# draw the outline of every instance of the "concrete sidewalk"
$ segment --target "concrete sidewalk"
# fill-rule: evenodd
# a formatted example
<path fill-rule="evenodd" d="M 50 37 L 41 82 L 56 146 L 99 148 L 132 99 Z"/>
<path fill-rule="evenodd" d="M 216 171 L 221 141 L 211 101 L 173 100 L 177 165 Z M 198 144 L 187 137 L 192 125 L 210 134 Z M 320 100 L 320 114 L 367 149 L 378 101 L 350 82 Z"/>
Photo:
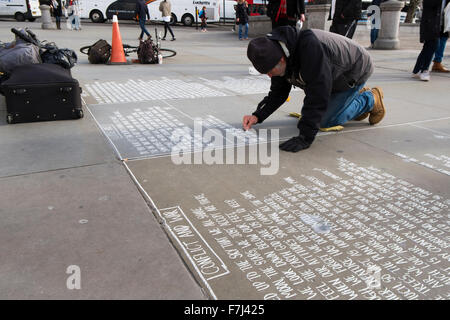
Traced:
<path fill-rule="evenodd" d="M 188 168 L 174 168 L 163 159 L 135 161 L 125 167 L 122 160 L 133 157 L 128 145 L 120 146 L 109 133 L 111 113 L 118 110 L 125 115 L 131 114 L 134 108 L 145 108 L 151 105 L 161 107 L 170 114 L 174 109 L 179 110 L 187 117 L 201 116 L 210 113 L 237 128 L 244 114 L 253 110 L 266 89 L 264 79 L 254 85 L 248 78 L 247 42 L 237 40 L 237 35 L 219 28 L 202 34 L 193 28 L 174 27 L 176 42 L 164 41 L 163 46 L 177 51 L 176 57 L 166 59 L 162 65 L 135 65 L 119 66 L 89 65 L 86 56 L 79 54 L 79 63 L 72 71 L 74 77 L 80 81 L 86 106 L 85 117 L 80 120 L 7 125 L 4 97 L 0 103 L 0 299 L 202 299 L 229 297 L 221 288 L 234 291 L 222 283 L 203 282 L 166 226 L 162 226 L 158 210 L 180 203 L 188 207 L 191 189 L 200 194 L 202 184 L 217 187 L 210 180 L 213 173 L 230 193 L 235 189 L 231 181 L 242 174 L 239 169 L 214 171 L 208 167 Z M 421 158 L 420 150 L 450 158 L 450 120 L 449 95 L 450 75 L 432 75 L 431 82 L 425 83 L 409 78 L 421 46 L 414 35 L 408 34 L 401 38 L 403 50 L 393 51 L 369 50 L 376 64 L 375 73 L 369 81 L 370 86 L 378 85 L 384 88 L 388 114 L 380 126 L 370 127 L 352 121 L 342 134 L 320 134 L 312 149 L 282 159 L 292 167 L 298 159 L 308 159 L 296 174 L 309 174 L 311 162 L 333 167 L 331 160 L 335 154 L 343 152 L 366 165 L 376 165 L 436 194 L 443 199 L 450 199 L 448 175 L 413 164 L 412 157 Z M 11 23 L 16 27 L 30 26 L 39 39 L 53 41 L 60 47 L 68 47 L 76 50 L 101 38 L 111 42 L 110 25 L 85 24 L 81 32 L 41 30 L 38 23 Z M 266 128 L 281 126 L 282 139 L 296 134 L 295 120 L 286 116 L 287 112 L 299 110 L 303 92 L 297 91 L 292 94 L 292 101 L 281 108 Z M 126 100 L 132 95 L 132 81 L 151 86 L 160 86 L 138 102 Z M 81 273 L 81 289 L 68 290 L 67 282 L 71 275 L 65 271 L 71 266 L 78 266 Z M 121 25 L 123 43 L 137 44 L 138 26 Z M 0 22 L 0 38 L 4 43 L 13 40 L 9 22 Z M 449 298 L 448 281 L 443 289 L 422 298 Z M 356 40 L 367 47 L 370 34 L 358 31 Z M 235 298 L 253 298 L 252 292 L 233 292 Z M 236 81 L 255 93 L 242 92 L 232 86 Z M 445 209 L 438 223 L 447 224 L 449 211 Z M 444 258 L 439 270 L 449 270 L 449 261 Z M 198 89 L 201 85 L 218 89 L 205 92 Z M 435 134 L 434 141 L 423 138 L 426 132 Z M 399 158 L 396 153 L 409 155 L 409 162 Z M 444 60 L 450 66 L 448 48 Z M 448 242 L 448 229 L 441 238 Z M 107 97 L 95 96 L 102 91 Z M 118 87 L 125 92 L 116 95 Z M 262 183 L 255 178 L 254 184 Z"/>

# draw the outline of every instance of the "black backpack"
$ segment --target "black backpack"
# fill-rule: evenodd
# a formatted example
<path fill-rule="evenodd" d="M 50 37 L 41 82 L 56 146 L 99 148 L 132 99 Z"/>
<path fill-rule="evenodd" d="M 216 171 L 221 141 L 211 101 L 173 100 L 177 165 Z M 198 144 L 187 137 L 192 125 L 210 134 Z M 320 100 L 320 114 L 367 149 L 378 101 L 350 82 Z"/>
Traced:
<path fill-rule="evenodd" d="M 140 43 L 137 52 L 138 58 L 140 63 L 145 64 L 157 64 L 158 62 L 158 57 L 159 51 L 156 45 L 155 46 L 151 39 L 146 39 L 148 40 L 142 41 Z"/>
<path fill-rule="evenodd" d="M 102 64 L 107 63 L 110 58 L 111 54 L 111 46 L 106 40 L 100 39 L 88 49 L 88 59 L 91 64 Z"/>

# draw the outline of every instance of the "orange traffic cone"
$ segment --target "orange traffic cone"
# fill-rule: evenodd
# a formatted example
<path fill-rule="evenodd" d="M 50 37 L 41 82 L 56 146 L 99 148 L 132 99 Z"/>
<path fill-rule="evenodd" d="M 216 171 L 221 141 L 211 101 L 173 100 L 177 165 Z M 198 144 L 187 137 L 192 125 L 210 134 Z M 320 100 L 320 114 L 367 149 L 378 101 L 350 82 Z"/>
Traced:
<path fill-rule="evenodd" d="M 117 15 L 113 15 L 113 22 L 112 43 L 112 50 L 110 62 L 107 64 L 115 64 L 113 65 L 122 64 L 128 64 L 130 63 L 126 60 L 124 51 L 120 32 L 119 28 Z"/>

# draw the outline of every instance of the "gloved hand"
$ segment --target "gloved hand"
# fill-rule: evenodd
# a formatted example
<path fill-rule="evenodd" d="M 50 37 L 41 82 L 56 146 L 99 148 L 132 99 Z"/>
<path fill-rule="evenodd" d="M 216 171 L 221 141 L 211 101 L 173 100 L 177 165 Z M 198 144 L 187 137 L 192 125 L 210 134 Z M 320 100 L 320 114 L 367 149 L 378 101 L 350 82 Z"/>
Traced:
<path fill-rule="evenodd" d="M 309 148 L 312 143 L 312 140 L 306 139 L 303 135 L 299 135 L 288 140 L 281 144 L 280 144 L 279 148 L 284 151 L 295 152 Z"/>

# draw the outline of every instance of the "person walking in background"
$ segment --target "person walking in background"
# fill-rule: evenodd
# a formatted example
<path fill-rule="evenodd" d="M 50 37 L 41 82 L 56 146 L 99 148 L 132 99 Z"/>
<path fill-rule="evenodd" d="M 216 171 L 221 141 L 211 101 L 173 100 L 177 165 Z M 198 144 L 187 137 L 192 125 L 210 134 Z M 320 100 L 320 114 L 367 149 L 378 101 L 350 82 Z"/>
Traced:
<path fill-rule="evenodd" d="M 434 54 L 434 57 L 432 69 L 433 72 L 450 73 L 450 70 L 446 69 L 442 63 L 442 61 L 447 41 L 449 36 L 449 32 L 443 32 L 444 30 L 444 24 L 445 23 L 441 22 L 441 32 L 438 45 L 436 50 Z M 445 20 L 444 10 L 447 5 L 449 5 L 450 1 L 450 0 L 443 0 L 443 4 L 441 8 L 441 16 L 442 22 L 444 18 Z"/>
<path fill-rule="evenodd" d="M 271 17 L 272 24 L 272 28 L 288 25 L 292 26 L 296 26 L 297 22 L 301 20 L 302 24 L 305 20 L 305 5 L 304 0 L 269 0 L 267 7 L 267 16 Z"/>
<path fill-rule="evenodd" d="M 74 21 L 74 29 L 77 30 L 81 30 L 80 11 L 80 7 L 79 0 L 72 0 L 73 11 Z"/>
<path fill-rule="evenodd" d="M 239 27 L 239 40 L 244 40 L 242 39 L 248 40 L 248 26 L 249 28 L 248 21 L 248 17 L 249 13 L 248 4 L 243 0 L 238 0 L 238 3 L 236 7 L 236 22 L 238 23 Z M 242 29 L 245 28 L 244 35 L 243 37 L 242 35 Z"/>
<path fill-rule="evenodd" d="M 429 67 L 435 52 L 438 47 L 440 40 L 442 6 L 445 4 L 445 0 L 423 0 L 423 12 L 420 27 L 420 42 L 423 43 L 423 47 L 418 57 L 414 67 L 412 77 L 424 81 L 429 81 L 430 79 Z"/>
<path fill-rule="evenodd" d="M 336 33 L 347 37 L 352 39 L 357 25 L 357 21 L 361 18 L 362 8 L 362 0 L 336 0 L 334 10 L 332 9 L 333 14 L 332 19 L 332 24 L 330 28 L 330 32 Z"/>
<path fill-rule="evenodd" d="M 207 7 L 203 6 L 201 11 L 199 13 L 199 17 L 201 20 L 201 30 L 202 32 L 206 32 L 207 23 L 206 8 Z"/>
<path fill-rule="evenodd" d="M 167 33 L 168 29 L 172 37 L 171 41 L 177 40 L 176 39 L 172 30 L 170 26 L 171 14 L 171 4 L 169 0 L 162 0 L 160 4 L 159 9 L 162 13 L 162 17 L 164 24 L 164 35 L 162 39 L 160 40 L 165 40 Z"/>
<path fill-rule="evenodd" d="M 81 30 L 80 15 L 80 9 L 79 5 L 78 0 L 68 0 L 67 3 L 67 12 L 68 16 L 67 21 L 67 28 L 70 30 Z"/>
<path fill-rule="evenodd" d="M 148 8 L 146 2 L 143 0 L 138 0 L 136 4 L 135 14 L 137 15 L 137 19 L 138 19 L 141 30 L 141 33 L 138 39 L 142 41 L 144 33 L 146 34 L 148 38 L 151 38 L 149 31 L 147 30 L 145 26 L 146 18 L 150 19 Z"/>
<path fill-rule="evenodd" d="M 52 2 L 51 6 L 53 10 L 53 14 L 55 18 L 56 25 L 58 30 L 61 30 L 61 17 L 63 13 L 62 12 L 62 7 L 61 0 L 52 0 Z"/>

